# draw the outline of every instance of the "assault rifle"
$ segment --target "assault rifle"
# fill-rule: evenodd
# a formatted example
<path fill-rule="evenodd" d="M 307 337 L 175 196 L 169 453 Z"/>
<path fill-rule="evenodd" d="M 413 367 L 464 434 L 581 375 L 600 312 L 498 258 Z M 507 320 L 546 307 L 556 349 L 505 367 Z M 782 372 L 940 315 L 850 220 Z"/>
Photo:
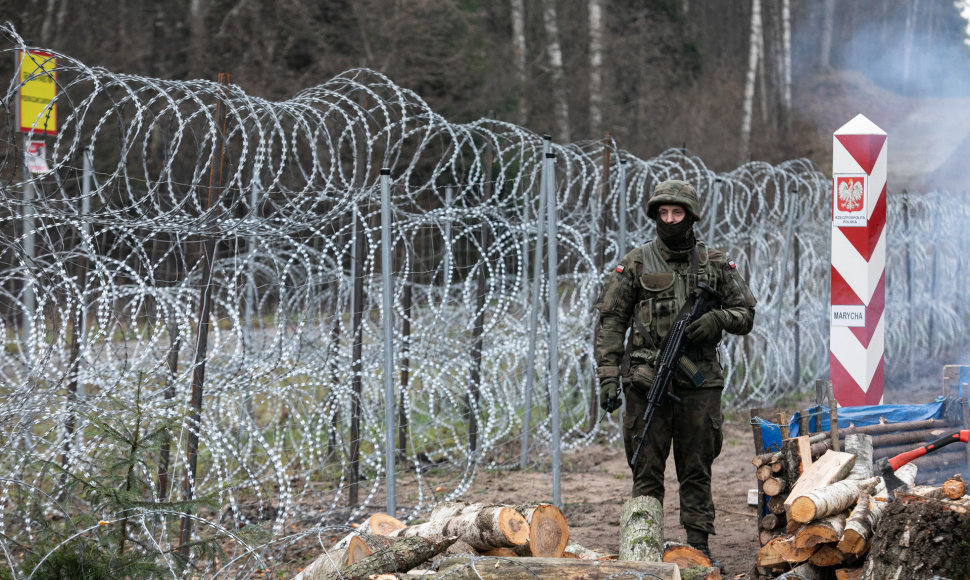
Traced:
<path fill-rule="evenodd" d="M 633 439 L 639 442 L 629 463 L 630 467 L 634 467 L 657 408 L 663 405 L 668 397 L 680 402 L 679 398 L 673 394 L 671 387 L 673 377 L 680 364 L 686 341 L 685 333 L 687 326 L 722 301 L 724 296 L 703 282 L 698 282 L 697 287 L 679 313 L 663 342 L 658 356 L 654 379 L 648 394 L 648 403 L 643 416 L 645 423 L 641 434 Z M 696 384 L 703 382 L 702 377 Z M 694 373 L 696 378 L 697 370 L 693 369 Z"/>

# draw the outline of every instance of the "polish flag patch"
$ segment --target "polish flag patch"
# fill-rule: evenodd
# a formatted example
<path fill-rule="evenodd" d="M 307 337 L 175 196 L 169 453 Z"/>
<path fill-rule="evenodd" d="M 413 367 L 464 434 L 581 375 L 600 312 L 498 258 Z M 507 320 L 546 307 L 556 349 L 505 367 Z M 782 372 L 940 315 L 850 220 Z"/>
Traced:
<path fill-rule="evenodd" d="M 736 264 L 733 260 L 729 260 L 728 264 L 731 269 L 736 269 Z"/>
<path fill-rule="evenodd" d="M 617 266 L 615 270 L 616 272 L 621 273 L 624 271 L 624 266 L 621 264 Z"/>

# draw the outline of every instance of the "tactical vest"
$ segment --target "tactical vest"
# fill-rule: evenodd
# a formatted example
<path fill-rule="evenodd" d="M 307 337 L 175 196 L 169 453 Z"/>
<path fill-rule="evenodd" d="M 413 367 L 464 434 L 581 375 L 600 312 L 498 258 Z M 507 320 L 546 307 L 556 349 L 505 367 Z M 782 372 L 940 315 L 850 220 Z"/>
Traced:
<path fill-rule="evenodd" d="M 656 241 L 651 241 L 637 249 L 640 255 L 634 259 L 642 264 L 636 287 L 637 299 L 633 317 L 630 358 L 631 364 L 653 366 L 662 340 L 666 336 L 692 289 L 696 287 L 698 279 L 716 290 L 721 282 L 714 266 L 710 261 L 707 247 L 701 242 L 696 243 L 697 257 L 697 269 L 692 271 L 690 260 L 679 262 L 669 262 L 664 259 Z M 706 345 L 688 345 L 684 354 L 695 362 L 717 360 L 716 344 Z"/>

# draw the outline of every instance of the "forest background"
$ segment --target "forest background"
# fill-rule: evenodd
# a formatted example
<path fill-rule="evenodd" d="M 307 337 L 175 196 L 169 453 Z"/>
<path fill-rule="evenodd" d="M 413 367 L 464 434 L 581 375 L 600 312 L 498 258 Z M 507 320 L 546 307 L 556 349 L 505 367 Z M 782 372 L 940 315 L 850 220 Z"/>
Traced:
<path fill-rule="evenodd" d="M 281 101 L 353 67 L 367 67 L 388 75 L 395 83 L 413 90 L 452 123 L 487 117 L 513 122 L 562 143 L 598 139 L 608 131 L 619 147 L 645 159 L 672 147 L 686 147 L 715 171 L 728 171 L 750 159 L 775 163 L 804 156 L 829 171 L 832 132 L 860 111 L 884 129 L 916 106 L 920 98 L 970 95 L 970 57 L 964 4 L 948 0 L 571 0 L 509 0 L 498 2 L 467 0 L 295 0 L 263 2 L 252 0 L 160 0 L 155 2 L 68 0 L 35 0 L 23 3 L 0 1 L 0 18 L 11 21 L 28 44 L 52 49 L 115 72 L 171 79 L 215 78 L 224 71 L 249 94 Z M 0 62 L 0 77 L 10 78 L 15 62 Z"/>

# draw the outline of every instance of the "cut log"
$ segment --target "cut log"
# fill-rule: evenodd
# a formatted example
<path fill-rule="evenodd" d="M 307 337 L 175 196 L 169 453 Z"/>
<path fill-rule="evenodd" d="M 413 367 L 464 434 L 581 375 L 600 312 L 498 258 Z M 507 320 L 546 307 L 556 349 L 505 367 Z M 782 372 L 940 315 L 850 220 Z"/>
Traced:
<path fill-rule="evenodd" d="M 770 513 L 762 516 L 760 526 L 762 530 L 773 530 L 778 528 L 785 522 L 785 518 L 776 514 Z"/>
<path fill-rule="evenodd" d="M 464 502 L 440 502 L 434 507 L 428 521 L 442 520 L 459 516 L 467 509 L 471 511 L 480 511 L 488 504 L 481 504 L 475 503 L 471 504 Z"/>
<path fill-rule="evenodd" d="M 515 550 L 508 548 L 496 548 L 482 552 L 479 554 L 483 556 L 502 557 L 519 557 Z"/>
<path fill-rule="evenodd" d="M 785 503 L 786 509 L 790 511 L 791 506 L 795 499 L 804 495 L 816 489 L 843 479 L 854 466 L 855 456 L 849 453 L 837 452 L 830 450 L 810 466 L 794 485 Z"/>
<path fill-rule="evenodd" d="M 926 498 L 935 499 L 942 499 L 946 498 L 943 489 L 940 487 L 926 485 L 924 486 L 914 486 L 907 491 L 908 494 L 915 495 Z"/>
<path fill-rule="evenodd" d="M 347 560 L 347 548 L 333 548 L 330 550 L 326 551 L 294 577 L 293 580 L 319 580 L 334 571 L 343 568 L 349 563 Z"/>
<path fill-rule="evenodd" d="M 766 464 L 761 466 L 756 469 L 756 479 L 763 482 L 772 477 L 774 473 L 772 469 L 773 465 L 771 464 Z"/>
<path fill-rule="evenodd" d="M 444 550 L 454 542 L 454 538 L 450 538 L 441 542 L 433 542 L 421 537 L 408 537 L 395 542 L 387 549 L 376 552 L 355 563 L 321 577 L 326 580 L 365 580 L 373 575 L 407 571 L 430 559 Z"/>
<path fill-rule="evenodd" d="M 829 567 L 844 563 L 849 558 L 855 558 L 854 556 L 850 556 L 840 551 L 835 544 L 828 543 L 820 545 L 818 550 L 809 558 L 808 562 L 814 566 Z"/>
<path fill-rule="evenodd" d="M 347 554 L 346 561 L 348 565 L 359 561 L 370 555 L 374 551 L 365 541 L 361 536 L 355 535 L 351 537 L 347 547 Z"/>
<path fill-rule="evenodd" d="M 862 480 L 871 478 L 873 475 L 873 444 L 872 437 L 866 434 L 851 434 L 846 436 L 845 447 L 845 451 L 857 456 L 852 469 L 846 477 L 846 479 L 853 479 Z"/>
<path fill-rule="evenodd" d="M 785 514 L 785 502 L 787 499 L 787 495 L 776 495 L 767 498 L 766 506 L 771 513 L 780 515 Z"/>
<path fill-rule="evenodd" d="M 846 428 L 840 430 L 840 436 L 846 436 L 852 433 L 862 433 L 873 435 L 903 431 L 913 431 L 923 429 L 935 429 L 946 428 L 949 424 L 946 420 L 936 419 L 923 420 L 910 422 L 886 423 L 882 423 L 874 425 L 860 426 L 853 426 Z"/>
<path fill-rule="evenodd" d="M 810 563 L 804 563 L 777 577 L 776 580 L 822 580 L 827 577 L 826 575 L 815 566 Z"/>
<path fill-rule="evenodd" d="M 797 548 L 794 543 L 794 536 L 786 535 L 772 539 L 761 548 L 757 556 L 757 565 L 763 567 L 772 567 L 785 564 L 792 565 L 807 561 L 819 546 L 814 546 L 807 548 Z"/>
<path fill-rule="evenodd" d="M 962 478 L 960 474 L 958 474 L 944 481 L 942 488 L 943 494 L 948 498 L 953 500 L 961 498 L 965 496 L 967 492 L 967 482 Z"/>
<path fill-rule="evenodd" d="M 680 580 L 682 576 L 676 564 L 660 562 L 645 562 L 614 560 L 592 560 L 557 558 L 475 559 L 456 557 L 441 561 L 438 574 L 452 580 L 534 580 L 538 579 L 559 580 L 581 580 L 626 575 L 633 577 L 646 577 L 664 580 Z"/>
<path fill-rule="evenodd" d="M 712 567 L 712 562 L 703 552 L 687 544 L 675 542 L 666 542 L 663 554 L 662 561 L 677 564 L 682 570 L 693 567 L 699 567 L 708 568 Z"/>
<path fill-rule="evenodd" d="M 621 509 L 620 518 L 619 551 L 619 560 L 636 561 L 660 562 L 662 558 L 664 541 L 663 530 L 663 508 L 659 500 L 651 496 L 640 496 L 625 502 Z"/>
<path fill-rule="evenodd" d="M 851 567 L 844 567 L 835 569 L 836 580 L 860 580 L 862 573 L 862 565 Z"/>
<path fill-rule="evenodd" d="M 462 509 L 458 515 L 450 516 L 438 515 L 439 519 L 432 519 L 425 523 L 411 526 L 393 532 L 390 537 L 422 537 L 431 539 L 446 537 L 456 537 L 480 551 L 501 547 L 513 548 L 524 544 L 528 541 L 529 527 L 524 518 L 512 508 L 507 506 L 487 506 L 479 504 L 471 504 Z"/>
<path fill-rule="evenodd" d="M 595 551 L 574 542 L 571 542 L 566 546 L 564 554 L 568 552 L 581 559 L 590 560 L 597 560 L 612 557 L 608 554 Z"/>
<path fill-rule="evenodd" d="M 844 531 L 847 515 L 846 513 L 839 513 L 828 517 L 809 523 L 798 530 L 795 536 L 795 546 L 801 548 L 805 548 L 821 544 L 838 542 L 842 536 Z"/>
<path fill-rule="evenodd" d="M 358 533 L 367 533 L 380 536 L 390 536 L 394 531 L 405 528 L 406 524 L 396 518 L 385 513 L 374 513 L 362 523 L 358 529 Z"/>
<path fill-rule="evenodd" d="M 805 523 L 837 513 L 847 509 L 857 502 L 859 495 L 862 491 L 872 492 L 882 480 L 879 476 L 864 480 L 842 480 L 823 487 L 819 487 L 808 493 L 797 497 L 789 503 L 789 517 L 795 521 Z"/>
<path fill-rule="evenodd" d="M 569 540 L 569 528 L 566 519 L 559 508 L 552 504 L 544 503 L 524 505 L 513 507 L 527 521 L 529 528 L 528 542 L 524 545 L 513 548 L 518 556 L 546 557 L 557 558 L 562 557 Z"/>
<path fill-rule="evenodd" d="M 761 530 L 759 533 L 759 541 L 761 546 L 763 546 L 773 539 L 784 535 L 783 530 L 777 529 L 772 530 Z"/>
<path fill-rule="evenodd" d="M 478 551 L 468 544 L 460 540 L 457 540 L 444 550 L 425 563 L 424 567 L 433 569 L 437 569 L 437 563 L 442 559 L 460 555 L 469 556 L 475 556 L 479 555 Z M 507 547 L 502 550 L 509 550 Z"/>
<path fill-rule="evenodd" d="M 383 513 L 378 513 L 370 516 L 351 533 L 346 536 L 336 543 L 331 549 L 338 549 L 347 547 L 352 538 L 363 536 L 365 543 L 370 536 L 389 536 L 398 530 L 405 528 L 406 524 L 393 517 Z"/>
<path fill-rule="evenodd" d="M 918 571 L 918 578 L 929 578 L 935 575 L 946 578 L 967 578 L 970 574 L 970 567 L 965 546 L 970 545 L 970 509 L 960 502 L 930 499 L 909 495 L 901 495 L 888 505 L 879 522 L 864 567 L 863 578 L 875 579 L 894 578 L 897 570 Z"/>
<path fill-rule="evenodd" d="M 769 496 L 777 496 L 789 490 L 788 478 L 778 475 L 774 477 L 770 477 L 763 482 L 763 489 L 765 494 Z"/>
<path fill-rule="evenodd" d="M 846 554 L 861 555 L 867 551 L 873 530 L 873 525 L 879 514 L 872 514 L 873 509 L 882 510 L 886 504 L 885 502 L 875 502 L 868 493 L 862 493 L 846 521 L 846 525 L 837 547 L 842 552 Z"/>
<path fill-rule="evenodd" d="M 808 436 L 801 436 L 795 438 L 783 440 L 781 448 L 782 458 L 782 463 L 785 465 L 784 472 L 789 480 L 793 482 L 810 466 L 812 461 L 809 451 Z"/>

